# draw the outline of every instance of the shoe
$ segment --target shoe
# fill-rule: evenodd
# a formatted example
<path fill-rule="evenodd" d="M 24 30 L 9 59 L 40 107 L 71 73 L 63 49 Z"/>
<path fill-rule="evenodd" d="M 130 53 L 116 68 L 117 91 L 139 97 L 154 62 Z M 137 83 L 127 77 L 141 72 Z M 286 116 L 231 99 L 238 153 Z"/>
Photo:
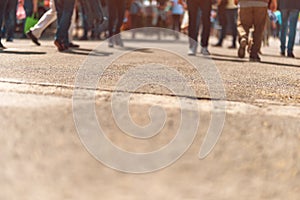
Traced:
<path fill-rule="evenodd" d="M 54 42 L 55 46 L 57 47 L 60 52 L 64 51 L 68 49 L 68 47 L 66 47 L 66 45 L 60 41 L 56 39 Z"/>
<path fill-rule="evenodd" d="M 11 37 L 10 37 L 6 39 L 6 42 L 13 42 L 13 38 Z"/>
<path fill-rule="evenodd" d="M 222 44 L 218 43 L 211 46 L 215 47 L 222 47 Z"/>
<path fill-rule="evenodd" d="M 230 46 L 229 45 L 228 49 L 236 49 L 236 46 L 232 46 L 234 45 Z"/>
<path fill-rule="evenodd" d="M 5 49 L 7 48 L 4 46 L 3 45 L 0 40 L 0 50 Z"/>
<path fill-rule="evenodd" d="M 108 47 L 113 48 L 114 46 L 112 37 L 111 36 L 108 40 Z"/>
<path fill-rule="evenodd" d="M 84 41 L 88 40 L 88 37 L 86 36 L 81 36 L 83 37 L 79 38 L 79 40 Z"/>
<path fill-rule="evenodd" d="M 295 58 L 295 54 L 294 56 L 293 52 L 288 52 L 287 55 L 287 57 L 291 58 Z"/>
<path fill-rule="evenodd" d="M 75 44 L 71 42 L 72 43 L 69 43 L 68 47 L 71 48 L 79 48 L 81 46 L 77 44 Z"/>
<path fill-rule="evenodd" d="M 280 52 L 280 55 L 284 57 L 285 56 L 285 52 Z"/>
<path fill-rule="evenodd" d="M 124 47 L 124 44 L 120 35 L 118 35 L 120 34 L 116 35 L 115 42 L 117 46 Z"/>
<path fill-rule="evenodd" d="M 240 42 L 240 45 L 238 51 L 238 57 L 240 58 L 244 58 L 245 56 L 245 52 L 247 44 L 247 42 L 245 38 L 242 38 Z"/>
<path fill-rule="evenodd" d="M 188 53 L 189 56 L 195 56 L 197 51 L 197 45 L 193 45 L 195 46 L 190 47 Z"/>
<path fill-rule="evenodd" d="M 34 43 L 38 46 L 40 46 L 41 45 L 38 40 L 32 33 L 32 31 L 28 31 L 26 34 L 28 38 L 29 37 L 32 41 Z"/>
<path fill-rule="evenodd" d="M 210 54 L 210 53 L 207 48 L 208 47 L 203 47 L 202 46 L 201 51 L 200 53 L 205 56 L 209 56 Z"/>
<path fill-rule="evenodd" d="M 250 60 L 249 58 L 250 62 L 261 62 L 261 60 L 259 56 L 258 55 L 258 54 L 254 55 L 250 55 Z"/>

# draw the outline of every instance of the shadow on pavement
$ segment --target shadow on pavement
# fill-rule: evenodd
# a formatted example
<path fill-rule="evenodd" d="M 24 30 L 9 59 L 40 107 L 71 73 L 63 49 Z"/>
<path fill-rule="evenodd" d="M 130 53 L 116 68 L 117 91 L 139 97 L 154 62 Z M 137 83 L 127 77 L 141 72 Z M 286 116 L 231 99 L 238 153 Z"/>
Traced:
<path fill-rule="evenodd" d="M 243 60 L 238 58 L 238 57 L 226 55 L 216 54 L 213 53 L 211 58 L 214 60 L 221 61 L 238 62 L 248 62 L 250 61 Z M 300 65 L 290 64 L 284 63 L 272 62 L 266 61 L 262 61 L 259 63 L 273 65 L 277 66 L 292 67 L 300 67 Z M 271 55 L 267 55 L 267 56 L 272 57 L 278 57 L 275 55 L 276 56 Z M 233 59 L 224 59 L 226 58 L 235 58 Z M 264 53 L 262 56 L 266 56 Z M 222 58 L 219 57 L 224 57 Z M 297 57 L 296 59 L 298 59 Z"/>
<path fill-rule="evenodd" d="M 73 54 L 77 55 L 92 56 L 109 56 L 113 54 L 114 53 L 108 52 L 102 52 L 94 50 L 90 50 L 90 51 L 87 49 L 81 50 L 80 48 L 76 48 L 78 49 L 68 50 L 61 53 Z"/>
<path fill-rule="evenodd" d="M 41 55 L 46 54 L 46 52 L 42 52 L 26 51 L 20 51 L 4 50 L 0 50 L 0 54 L 4 53 L 5 54 L 11 54 L 26 55 Z"/>

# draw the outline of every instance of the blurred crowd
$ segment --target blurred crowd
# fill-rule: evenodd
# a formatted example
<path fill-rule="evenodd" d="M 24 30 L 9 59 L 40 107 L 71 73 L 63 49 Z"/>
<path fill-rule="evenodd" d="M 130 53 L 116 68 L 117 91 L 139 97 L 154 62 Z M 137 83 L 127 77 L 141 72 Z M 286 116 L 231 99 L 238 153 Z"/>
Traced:
<path fill-rule="evenodd" d="M 123 46 L 123 42 L 119 35 L 120 31 L 145 27 L 157 27 L 175 30 L 174 39 L 179 40 L 180 32 L 190 35 L 188 55 L 196 55 L 199 35 L 201 39 L 200 44 L 202 55 L 209 55 L 208 46 L 209 37 L 214 36 L 218 38 L 218 42 L 212 45 L 216 47 L 222 47 L 224 40 L 229 34 L 232 38 L 232 44 L 227 48 L 238 49 L 238 57 L 245 58 L 245 51 L 249 52 L 251 61 L 260 61 L 259 54 L 262 45 L 268 46 L 270 37 L 279 38 L 281 42 L 280 52 L 282 56 L 294 57 L 293 48 L 295 43 L 300 43 L 299 19 L 300 0 L 75 0 L 0 0 L 0 15 L 1 35 L 8 42 L 13 42 L 15 37 L 30 38 L 36 45 L 40 45 L 39 39 L 47 27 L 54 26 L 56 30 L 54 43 L 60 52 L 69 48 L 80 47 L 72 39 L 85 40 L 108 39 L 108 47 L 116 45 Z M 132 38 L 136 37 L 137 32 L 133 31 Z M 0 40 L 0 47 L 5 49 L 3 45 Z M 287 35 L 289 41 L 286 43 Z"/>

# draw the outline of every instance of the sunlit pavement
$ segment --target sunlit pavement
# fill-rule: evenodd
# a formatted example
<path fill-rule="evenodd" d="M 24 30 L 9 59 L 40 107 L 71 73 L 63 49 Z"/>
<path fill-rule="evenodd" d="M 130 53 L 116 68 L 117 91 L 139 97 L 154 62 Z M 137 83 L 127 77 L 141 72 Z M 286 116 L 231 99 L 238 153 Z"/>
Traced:
<path fill-rule="evenodd" d="M 176 41 L 171 37 L 158 41 L 154 38 L 147 39 L 139 37 L 133 42 L 129 36 L 124 38 L 125 47 L 108 48 L 107 44 L 94 41 L 75 41 L 81 48 L 59 54 L 51 40 L 41 40 L 42 46 L 38 47 L 28 40 L 16 40 L 12 43 L 4 43 L 8 48 L 0 53 L 0 132 L 0 199 L 48 200 L 53 199 L 194 199 L 298 199 L 300 188 L 300 144 L 300 46 L 295 47 L 295 59 L 279 56 L 279 42 L 271 39 L 271 46 L 262 48 L 262 63 L 250 63 L 247 58 L 238 60 L 235 50 L 227 49 L 231 41 L 226 41 L 223 48 L 209 47 L 212 62 L 219 72 L 224 85 L 227 105 L 225 123 L 219 140 L 212 152 L 203 161 L 198 158 L 199 151 L 209 126 L 212 109 L 210 95 L 203 80 L 195 72 L 188 62 L 172 52 L 171 46 L 187 52 L 188 48 L 187 41 L 183 39 Z M 72 97 L 78 69 L 84 66 L 85 61 L 95 57 L 98 63 L 103 62 L 121 52 L 127 53 L 116 60 L 102 75 L 96 92 L 95 113 L 102 128 L 112 142 L 121 148 L 138 153 L 154 151 L 167 144 L 175 135 L 180 123 L 180 109 L 188 109 L 179 105 L 176 96 L 169 90 L 163 87 L 152 85 L 143 86 L 136 91 L 118 91 L 130 94 L 130 113 L 133 120 L 142 126 L 152 123 L 147 112 L 152 105 L 159 105 L 165 110 L 167 118 L 160 134 L 148 140 L 138 140 L 125 135 L 115 123 L 111 107 L 112 95 L 120 78 L 128 71 L 137 66 L 154 62 L 168 66 L 184 75 L 195 92 L 193 97 L 185 97 L 199 105 L 200 121 L 195 140 L 187 152 L 172 165 L 158 171 L 139 175 L 123 173 L 112 169 L 102 164 L 91 156 L 81 142 L 77 133 L 72 111 Z M 149 43 L 157 45 L 157 49 L 144 49 Z M 176 80 L 170 78 L 170 86 L 181 84 Z M 205 59 L 198 53 L 196 58 Z M 100 45 L 90 56 L 90 52 Z M 213 38 L 211 44 L 217 41 Z M 141 50 L 132 51 L 137 48 Z"/>

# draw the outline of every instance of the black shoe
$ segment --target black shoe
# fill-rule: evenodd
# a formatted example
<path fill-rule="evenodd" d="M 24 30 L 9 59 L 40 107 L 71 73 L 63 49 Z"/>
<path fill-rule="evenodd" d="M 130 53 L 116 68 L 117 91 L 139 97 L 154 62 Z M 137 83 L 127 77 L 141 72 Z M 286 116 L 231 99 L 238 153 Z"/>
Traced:
<path fill-rule="evenodd" d="M 280 55 L 284 57 L 285 56 L 285 52 L 280 52 Z"/>
<path fill-rule="evenodd" d="M 250 55 L 250 62 L 261 62 L 261 61 L 260 57 L 256 54 L 257 55 Z"/>
<path fill-rule="evenodd" d="M 32 31 L 28 31 L 26 34 L 32 41 L 33 42 L 38 46 L 40 46 L 41 45 L 38 40 L 32 33 Z"/>
<path fill-rule="evenodd" d="M 5 49 L 7 48 L 4 46 L 3 45 L 0 40 L 0 50 Z"/>
<path fill-rule="evenodd" d="M 288 52 L 287 57 L 291 58 L 295 58 L 295 54 L 294 56 L 293 52 Z"/>
<path fill-rule="evenodd" d="M 57 50 L 61 52 L 67 50 L 68 48 L 64 43 L 58 40 L 55 40 L 54 42 L 55 46 L 59 49 Z"/>
<path fill-rule="evenodd" d="M 232 46 L 227 47 L 230 49 L 236 49 L 236 46 L 232 45 Z"/>
<path fill-rule="evenodd" d="M 79 38 L 79 40 L 84 41 L 88 40 L 88 37 L 86 36 L 81 36 L 83 37 Z"/>
<path fill-rule="evenodd" d="M 68 47 L 71 48 L 79 48 L 80 46 L 80 45 L 72 43 L 69 43 Z"/>
<path fill-rule="evenodd" d="M 222 47 L 222 44 L 218 43 L 211 46 L 215 47 Z"/>
<path fill-rule="evenodd" d="M 6 39 L 6 42 L 13 42 L 13 38 L 11 37 L 10 37 Z"/>

